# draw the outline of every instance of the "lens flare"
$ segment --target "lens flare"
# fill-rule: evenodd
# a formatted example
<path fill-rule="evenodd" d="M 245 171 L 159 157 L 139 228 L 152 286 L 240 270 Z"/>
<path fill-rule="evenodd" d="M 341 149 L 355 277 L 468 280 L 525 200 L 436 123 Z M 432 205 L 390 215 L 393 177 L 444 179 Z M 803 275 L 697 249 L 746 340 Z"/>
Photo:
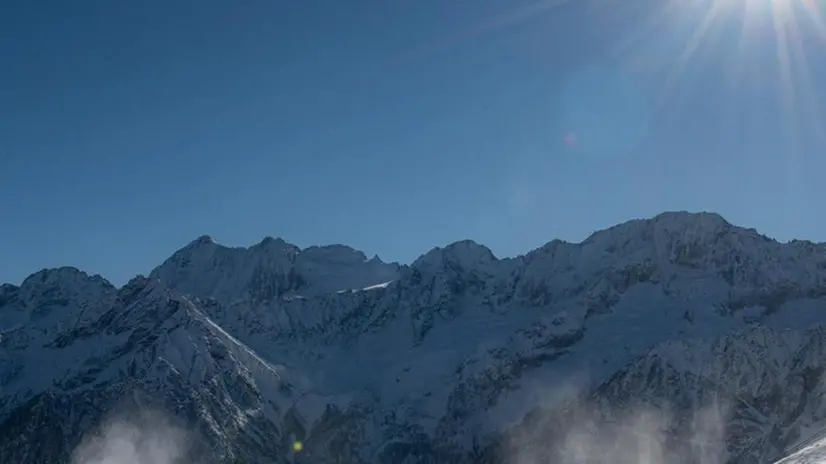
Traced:
<path fill-rule="evenodd" d="M 303 449 L 303 443 L 299 441 L 294 441 L 292 447 L 292 449 L 294 453 L 298 453 L 302 451 Z"/>

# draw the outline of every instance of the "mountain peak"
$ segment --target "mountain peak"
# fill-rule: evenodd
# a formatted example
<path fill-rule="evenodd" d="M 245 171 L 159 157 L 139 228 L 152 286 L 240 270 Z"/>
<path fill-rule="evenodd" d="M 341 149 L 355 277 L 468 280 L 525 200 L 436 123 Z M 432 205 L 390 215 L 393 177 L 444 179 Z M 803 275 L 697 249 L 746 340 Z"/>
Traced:
<path fill-rule="evenodd" d="M 369 260 L 363 252 L 344 245 L 311 246 L 303 250 L 279 238 L 266 236 L 260 243 L 249 247 L 230 247 L 214 244 L 208 246 L 200 239 L 179 250 L 150 273 L 150 278 L 160 280 L 171 289 L 203 298 L 215 298 L 225 303 L 250 298 L 260 301 L 268 301 L 277 297 L 298 292 L 304 296 L 361 288 L 396 279 L 398 275 L 398 265 Z"/>
<path fill-rule="evenodd" d="M 653 217 L 628 220 L 610 227 L 596 231 L 582 243 L 590 242 L 595 238 L 607 235 L 622 235 L 643 234 L 646 229 L 654 228 L 660 230 L 681 231 L 714 231 L 734 227 L 720 215 L 716 213 L 704 212 L 672 211 L 661 213 Z"/>
<path fill-rule="evenodd" d="M 45 268 L 28 276 L 22 283 L 20 287 L 24 292 L 45 286 L 68 287 L 85 284 L 91 284 L 103 287 L 107 287 L 116 288 L 107 280 L 99 275 L 90 275 L 83 271 L 77 268 L 69 266 L 54 268 Z"/>
<path fill-rule="evenodd" d="M 191 242 L 190 245 L 195 246 L 209 245 L 213 245 L 217 243 L 213 239 L 210 235 L 205 235 L 200 236 Z"/>
<path fill-rule="evenodd" d="M 710 235 L 714 235 L 722 231 L 729 231 L 735 228 L 744 231 L 750 230 L 734 226 L 717 213 L 701 212 L 676 211 L 674 212 L 664 212 L 646 221 L 656 228 L 662 230 L 683 233 L 704 233 Z"/>
<path fill-rule="evenodd" d="M 412 263 L 411 267 L 420 271 L 435 270 L 445 266 L 456 265 L 466 269 L 472 269 L 481 268 L 498 261 L 498 260 L 489 248 L 472 240 L 467 239 L 454 242 L 444 247 L 435 247 L 428 252 L 421 256 Z"/>
<path fill-rule="evenodd" d="M 738 227 L 731 224 L 718 214 L 705 212 L 694 213 L 683 211 L 661 213 L 651 218 L 630 220 L 605 229 L 594 232 L 580 244 L 602 250 L 617 249 L 638 247 L 644 242 L 650 244 L 663 251 L 688 243 L 706 243 L 715 242 L 733 232 L 738 232 L 756 237 L 763 237 L 754 230 Z"/>
<path fill-rule="evenodd" d="M 679 210 L 675 211 L 666 211 L 655 216 L 650 219 L 656 222 L 666 221 L 680 223 L 691 221 L 692 222 L 700 222 L 711 225 L 730 224 L 721 215 L 715 212 L 703 211 L 696 211 Z"/>
<path fill-rule="evenodd" d="M 286 241 L 280 237 L 265 236 L 259 243 L 259 246 L 273 246 L 271 245 L 282 246 L 287 245 Z"/>
<path fill-rule="evenodd" d="M 362 262 L 369 261 L 365 253 L 349 246 L 341 244 L 332 244 L 321 246 L 312 246 L 303 250 L 303 254 L 311 256 L 315 259 L 322 259 L 340 262 Z"/>

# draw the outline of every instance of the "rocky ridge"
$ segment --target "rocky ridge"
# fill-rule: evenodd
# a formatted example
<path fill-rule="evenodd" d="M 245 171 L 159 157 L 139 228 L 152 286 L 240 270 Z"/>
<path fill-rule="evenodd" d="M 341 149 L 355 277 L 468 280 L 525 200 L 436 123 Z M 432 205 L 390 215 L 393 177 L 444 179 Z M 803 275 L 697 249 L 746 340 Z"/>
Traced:
<path fill-rule="evenodd" d="M 78 451 L 105 421 L 141 416 L 135 411 L 158 410 L 179 422 L 186 435 L 174 449 L 194 462 L 558 462 L 658 462 L 749 463 L 772 462 L 825 425 L 823 323 L 826 319 L 826 246 L 803 241 L 782 244 L 709 213 L 666 213 L 650 219 L 631 221 L 596 233 L 578 245 L 555 240 L 522 256 L 498 260 L 486 247 L 467 240 L 429 251 L 409 266 L 385 263 L 343 245 L 302 249 L 271 237 L 249 248 L 224 248 L 205 235 L 188 244 L 155 269 L 120 288 L 71 267 L 39 271 L 18 286 L 0 285 L 0 461 L 37 463 L 83 461 Z M 295 440 L 304 444 L 300 453 L 291 450 Z"/>

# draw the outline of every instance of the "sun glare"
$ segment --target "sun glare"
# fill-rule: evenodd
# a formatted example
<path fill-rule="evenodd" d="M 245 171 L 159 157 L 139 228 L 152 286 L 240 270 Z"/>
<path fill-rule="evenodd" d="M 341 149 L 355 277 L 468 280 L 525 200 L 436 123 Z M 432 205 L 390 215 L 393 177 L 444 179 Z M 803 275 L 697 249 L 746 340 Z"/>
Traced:
<path fill-rule="evenodd" d="M 761 90 L 752 94 L 776 103 L 780 113 L 780 123 L 776 129 L 781 132 L 789 147 L 785 169 L 791 185 L 799 178 L 802 164 L 796 157 L 796 147 L 803 141 L 802 134 L 812 134 L 819 143 L 826 143 L 826 120 L 819 100 L 813 97 L 816 83 L 812 77 L 812 65 L 820 65 L 815 60 L 826 48 L 826 26 L 824 22 L 824 7 L 826 0 L 671 0 L 658 19 L 673 24 L 691 25 L 688 39 L 680 44 L 677 55 L 666 59 L 667 71 L 656 102 L 655 112 L 676 100 L 680 89 L 691 88 L 689 66 L 696 60 L 701 64 L 706 54 L 725 56 L 722 85 L 739 88 L 756 86 Z M 633 56 L 635 50 L 629 48 L 625 54 Z M 667 28 L 657 27 L 661 31 Z"/>
<path fill-rule="evenodd" d="M 782 129 L 791 140 L 800 132 L 812 134 L 826 145 L 826 122 L 817 99 L 811 97 L 817 84 L 811 76 L 814 66 L 822 66 L 820 57 L 826 50 L 826 0 L 588 0 L 581 3 L 589 11 L 590 27 L 595 31 L 610 30 L 612 25 L 623 24 L 622 32 L 611 38 L 610 55 L 628 69 L 645 79 L 652 97 L 652 116 L 677 101 L 687 89 L 697 89 L 691 82 L 695 71 L 713 61 L 722 65 L 720 84 L 735 92 L 744 91 L 777 105 L 783 117 Z M 551 18 L 557 9 L 575 4 L 573 0 L 534 0 L 530 5 L 501 16 L 476 32 L 514 26 L 540 16 Z M 584 134 L 572 132 L 563 139 L 568 147 L 584 143 Z"/>
<path fill-rule="evenodd" d="M 664 8 L 664 12 L 658 16 L 659 20 L 675 21 L 687 12 L 699 12 L 699 19 L 692 27 L 690 36 L 668 66 L 669 70 L 665 79 L 660 104 L 665 104 L 679 84 L 688 64 L 696 57 L 701 46 L 717 49 L 720 45 L 713 42 L 715 35 L 712 31 L 722 28 L 738 28 L 737 51 L 725 72 L 736 86 L 748 78 L 749 72 L 744 69 L 751 54 L 768 49 L 767 37 L 771 37 L 771 48 L 777 57 L 773 69 L 761 68 L 761 72 L 768 72 L 776 75 L 784 105 L 793 105 L 795 92 L 806 92 L 810 81 L 806 48 L 800 27 L 804 26 L 809 30 L 815 29 L 822 40 L 826 41 L 826 30 L 822 0 L 673 0 Z"/>

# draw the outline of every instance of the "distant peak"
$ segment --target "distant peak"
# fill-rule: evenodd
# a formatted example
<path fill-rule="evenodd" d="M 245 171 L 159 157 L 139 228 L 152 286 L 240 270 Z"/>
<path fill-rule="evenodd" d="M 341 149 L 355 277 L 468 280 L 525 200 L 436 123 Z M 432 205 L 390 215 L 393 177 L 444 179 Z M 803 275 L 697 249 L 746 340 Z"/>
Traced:
<path fill-rule="evenodd" d="M 709 238 L 719 237 L 720 235 L 733 232 L 759 235 L 756 231 L 734 226 L 717 213 L 680 211 L 662 213 L 645 222 L 651 230 L 670 235 L 677 234 L 687 239 L 696 240 L 702 237 Z"/>
<path fill-rule="evenodd" d="M 308 247 L 308 251 L 310 249 L 318 251 L 333 252 L 350 252 L 359 251 L 354 248 L 347 245 L 341 244 L 330 244 L 326 245 L 315 245 Z"/>
<path fill-rule="evenodd" d="M 139 274 L 128 281 L 122 288 L 133 287 L 141 287 L 145 286 L 149 283 L 150 279 L 142 274 Z"/>
<path fill-rule="evenodd" d="M 137 295 L 144 291 L 153 281 L 142 275 L 138 275 L 130 280 L 118 290 L 119 299 L 125 302 L 131 302 L 135 297 Z"/>
<path fill-rule="evenodd" d="M 300 248 L 287 242 L 283 239 L 279 237 L 274 238 L 270 236 L 266 236 L 259 243 L 248 248 L 246 248 L 246 251 L 253 254 L 258 254 L 287 256 L 292 259 L 303 251 Z"/>
<path fill-rule="evenodd" d="M 45 268 L 32 274 L 25 279 L 21 286 L 23 287 L 52 282 L 79 280 L 93 280 L 107 282 L 104 278 L 98 275 L 91 276 L 85 272 L 77 268 L 69 266 L 54 268 Z"/>
<path fill-rule="evenodd" d="M 468 252 L 477 253 L 483 255 L 488 255 L 495 260 L 495 257 L 489 248 L 471 239 L 464 239 L 452 243 L 446 246 L 445 250 L 453 253 Z"/>
<path fill-rule="evenodd" d="M 188 249 L 197 248 L 210 245 L 214 245 L 216 243 L 210 235 L 202 235 L 197 238 L 193 240 L 182 249 Z"/>
<path fill-rule="evenodd" d="M 342 262 L 351 262 L 355 263 L 368 261 L 366 255 L 361 251 L 346 245 L 340 244 L 333 244 L 321 246 L 311 246 L 302 251 L 306 259 Z"/>
<path fill-rule="evenodd" d="M 4 283 L 0 284 L 0 295 L 7 293 L 8 293 L 20 290 L 18 289 L 20 288 L 12 284 L 7 283 Z"/>
<path fill-rule="evenodd" d="M 279 250 L 288 249 L 292 250 L 295 253 L 302 251 L 301 248 L 286 241 L 280 237 L 265 236 L 259 243 L 249 248 L 250 249 L 262 249 L 266 250 L 273 249 Z"/>
<path fill-rule="evenodd" d="M 497 261 L 497 259 L 490 249 L 472 240 L 466 239 L 451 243 L 444 248 L 436 247 L 431 250 L 414 261 L 412 267 L 421 269 L 425 268 L 438 267 L 446 261 L 454 262 L 469 267 L 474 267 L 484 263 Z"/>
<path fill-rule="evenodd" d="M 713 235 L 725 230 L 735 227 L 717 213 L 706 212 L 672 211 L 658 214 L 654 217 L 635 219 L 620 223 L 605 229 L 598 230 L 585 239 L 581 244 L 590 244 L 604 240 L 613 240 L 620 236 L 627 237 L 646 234 L 652 231 L 687 233 L 697 233 L 701 235 Z"/>
<path fill-rule="evenodd" d="M 211 236 L 209 235 L 201 235 L 193 242 L 194 244 L 203 245 L 214 244 L 215 242 Z"/>
<path fill-rule="evenodd" d="M 27 294 L 38 294 L 42 292 L 46 289 L 61 289 L 68 290 L 72 292 L 83 291 L 80 289 L 98 289 L 95 291 L 109 291 L 116 292 L 116 287 L 100 275 L 90 275 L 74 267 L 65 267 L 43 269 L 27 277 L 20 286 L 21 291 Z"/>
<path fill-rule="evenodd" d="M 284 244 L 286 243 L 281 237 L 275 238 L 271 236 L 266 236 L 261 240 L 262 241 L 258 244 L 264 246 L 272 244 Z"/>
<path fill-rule="evenodd" d="M 676 211 L 672 211 L 659 214 L 651 219 L 655 223 L 672 223 L 680 225 L 691 223 L 700 225 L 719 226 L 731 225 L 720 214 L 712 212 L 700 211 L 702 212 Z"/>

